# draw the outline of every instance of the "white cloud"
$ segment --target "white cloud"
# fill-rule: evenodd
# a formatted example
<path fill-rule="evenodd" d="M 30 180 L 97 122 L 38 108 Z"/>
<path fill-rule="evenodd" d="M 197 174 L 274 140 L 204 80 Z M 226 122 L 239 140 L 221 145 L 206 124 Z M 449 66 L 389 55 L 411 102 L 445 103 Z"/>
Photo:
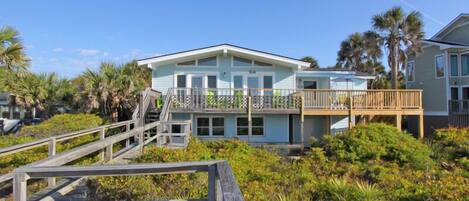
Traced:
<path fill-rule="evenodd" d="M 80 49 L 80 55 L 82 56 L 91 57 L 96 56 L 94 57 L 99 56 L 101 56 L 106 57 L 110 55 L 108 54 L 110 53 L 106 52 L 100 50 L 94 49 Z"/>
<path fill-rule="evenodd" d="M 53 52 L 60 52 L 64 51 L 64 49 L 59 47 L 52 49 Z"/>

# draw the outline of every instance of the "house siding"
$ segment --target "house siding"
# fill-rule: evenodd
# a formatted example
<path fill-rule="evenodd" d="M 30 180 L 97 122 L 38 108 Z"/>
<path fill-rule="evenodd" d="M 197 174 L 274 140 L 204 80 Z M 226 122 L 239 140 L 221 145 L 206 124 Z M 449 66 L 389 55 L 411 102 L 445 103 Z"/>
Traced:
<path fill-rule="evenodd" d="M 446 83 L 447 82 L 445 77 L 436 79 L 435 64 L 435 56 L 446 53 L 444 51 L 439 49 L 439 47 L 435 46 L 424 48 L 424 52 L 416 58 L 410 58 L 409 61 L 414 61 L 415 70 L 414 77 L 415 81 L 411 82 L 407 82 L 407 88 L 412 89 L 423 89 L 423 106 L 426 112 L 447 112 Z M 446 71 L 444 76 L 448 76 Z M 446 63 L 447 58 L 445 58 Z"/>
<path fill-rule="evenodd" d="M 178 66 L 174 63 L 156 67 L 152 71 L 152 88 L 165 94 L 169 88 L 175 87 L 174 84 L 175 75 L 183 73 L 187 74 L 196 73 L 204 74 L 205 73 L 216 74 L 218 77 L 218 88 L 231 88 L 231 81 L 233 73 L 249 73 L 249 70 L 253 70 L 260 74 L 268 72 L 274 74 L 274 87 L 280 89 L 295 89 L 294 73 L 293 69 L 284 66 L 276 65 L 272 67 L 232 67 L 231 63 L 232 56 L 228 54 L 227 56 L 218 55 L 218 67 L 182 67 Z"/>
<path fill-rule="evenodd" d="M 461 43 L 465 44 L 469 44 L 469 24 L 466 24 L 466 25 L 459 27 L 453 30 L 448 34 L 442 38 L 442 40 L 447 41 Z"/>
<path fill-rule="evenodd" d="M 214 139 L 233 138 L 237 138 L 248 141 L 256 143 L 289 143 L 289 115 L 252 115 L 255 117 L 264 117 L 264 136 L 238 136 L 236 133 L 236 117 L 248 117 L 244 114 L 207 115 L 205 114 L 194 114 L 194 121 L 192 122 L 193 130 L 193 135 L 197 137 L 197 126 L 196 117 L 224 117 L 224 127 L 225 134 L 223 137 L 199 136 L 198 137 L 202 139 Z M 190 115 L 186 114 L 178 114 L 176 118 L 184 118 L 179 120 L 186 120 L 190 119 Z"/>

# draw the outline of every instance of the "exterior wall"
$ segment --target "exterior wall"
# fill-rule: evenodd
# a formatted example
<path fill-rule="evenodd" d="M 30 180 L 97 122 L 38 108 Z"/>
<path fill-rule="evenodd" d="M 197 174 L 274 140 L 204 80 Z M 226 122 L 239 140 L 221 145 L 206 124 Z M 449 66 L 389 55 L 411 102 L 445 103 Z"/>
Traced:
<path fill-rule="evenodd" d="M 415 81 L 411 82 L 407 82 L 407 88 L 412 89 L 423 89 L 423 107 L 426 114 L 437 113 L 447 113 L 447 102 L 446 93 L 447 95 L 446 82 L 447 82 L 446 77 L 449 71 L 445 71 L 445 77 L 442 78 L 436 78 L 435 63 L 435 56 L 437 55 L 444 54 L 444 51 L 439 49 L 439 47 L 435 46 L 424 48 L 424 52 L 416 58 L 410 58 L 409 61 L 413 61 L 415 70 L 414 77 Z M 447 59 L 445 57 L 445 62 Z"/>
<path fill-rule="evenodd" d="M 304 130 L 304 141 L 306 145 L 308 145 L 312 136 L 317 139 L 323 138 L 321 137 L 326 133 L 326 129 L 325 125 L 326 117 L 324 116 L 305 116 L 304 119 L 303 132 Z M 301 131 L 300 116 L 298 115 L 293 115 L 293 143 L 301 143 Z"/>
<path fill-rule="evenodd" d="M 232 67 L 232 56 L 228 54 L 228 56 L 218 55 L 218 67 L 182 67 L 178 66 L 174 63 L 156 67 L 153 69 L 152 78 L 152 88 L 165 94 L 169 88 L 175 87 L 175 74 L 200 74 L 217 75 L 218 80 L 217 85 L 218 88 L 231 88 L 231 80 L 233 74 L 249 74 L 249 70 L 253 70 L 260 75 L 267 73 L 274 75 L 274 88 L 283 89 L 295 89 L 294 72 L 292 68 L 276 65 L 272 67 Z"/>
<path fill-rule="evenodd" d="M 204 139 L 210 139 L 237 138 L 248 141 L 256 143 L 289 143 L 289 115 L 253 115 L 254 117 L 259 116 L 264 117 L 264 136 L 240 136 L 236 135 L 236 117 L 242 116 L 246 117 L 246 114 L 234 114 L 216 115 L 194 114 L 193 116 L 194 118 L 192 122 L 192 135 L 197 137 L 197 126 L 196 117 L 224 117 L 224 129 L 225 135 L 222 137 L 199 136 L 199 138 Z M 173 114 L 173 120 L 190 120 L 190 114 L 183 114 Z"/>
<path fill-rule="evenodd" d="M 467 24 L 453 30 L 448 34 L 444 37 L 443 36 L 442 40 L 447 41 L 456 42 L 465 44 L 469 44 L 469 24 Z"/>
<path fill-rule="evenodd" d="M 433 136 L 434 133 L 436 129 L 443 128 L 447 128 L 448 126 L 448 116 L 439 116 L 425 115 L 424 118 L 424 129 L 425 137 L 427 138 Z M 418 135 L 418 118 L 415 116 L 408 116 L 408 118 L 407 131 L 411 133 L 415 136 L 417 137 Z"/>

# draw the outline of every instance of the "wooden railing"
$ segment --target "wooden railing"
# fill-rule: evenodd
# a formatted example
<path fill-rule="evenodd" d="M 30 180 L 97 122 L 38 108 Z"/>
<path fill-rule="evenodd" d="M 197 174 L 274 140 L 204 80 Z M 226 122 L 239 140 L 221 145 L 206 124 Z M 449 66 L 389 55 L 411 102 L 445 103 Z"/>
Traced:
<path fill-rule="evenodd" d="M 422 97 L 421 90 L 303 90 L 305 103 L 304 104 L 305 109 L 316 109 L 339 110 L 355 109 L 368 110 L 391 110 L 414 109 L 422 109 Z"/>
<path fill-rule="evenodd" d="M 57 177 L 74 177 L 97 176 L 112 176 L 135 175 L 158 174 L 177 174 L 197 172 L 203 171 L 208 173 L 208 201 L 243 201 L 243 197 L 237 184 L 233 173 L 230 167 L 226 161 L 203 161 L 199 162 L 162 163 L 144 164 L 117 165 L 76 167 L 72 166 L 52 167 L 26 167 L 15 170 L 14 177 L 15 201 L 27 201 L 27 181 L 31 179 Z"/>
<path fill-rule="evenodd" d="M 276 110 L 299 109 L 301 104 L 301 99 L 297 90 L 291 89 L 243 89 L 221 88 L 176 88 L 170 89 L 171 105 L 171 109 L 180 110 L 188 110 L 192 111 L 197 110 L 213 110 L 236 111 L 247 110 L 250 104 L 253 110 Z"/>
<path fill-rule="evenodd" d="M 469 99 L 464 99 L 466 100 L 449 100 L 448 103 L 449 113 L 452 114 L 469 114 Z"/>
<path fill-rule="evenodd" d="M 154 102 L 156 98 L 162 97 L 161 96 L 161 92 L 154 90 L 150 88 L 146 88 L 140 95 L 139 105 L 138 103 L 132 115 L 132 119 L 135 120 L 138 118 L 140 118 L 140 115 L 141 111 L 145 112 L 151 104 L 155 104 L 151 102 L 153 101 Z M 140 105 L 143 105 L 143 109 L 140 108 Z"/>
<path fill-rule="evenodd" d="M 248 105 L 251 105 L 253 111 L 275 110 L 279 111 L 284 110 L 300 110 L 302 105 L 301 98 L 303 96 L 305 109 L 345 110 L 351 109 L 372 110 L 394 110 L 417 109 L 422 109 L 422 94 L 421 90 L 334 90 L 320 89 L 316 90 L 274 89 L 227 89 L 219 88 L 213 89 L 201 88 L 177 88 L 169 90 L 171 99 L 170 109 L 193 111 L 211 111 L 215 110 L 224 111 L 244 111 L 248 109 Z"/>
<path fill-rule="evenodd" d="M 58 166 L 64 165 L 81 158 L 86 157 L 91 154 L 96 152 L 100 152 L 101 161 L 105 163 L 121 156 L 125 153 L 132 150 L 139 149 L 143 150 L 143 146 L 157 140 L 157 146 L 165 146 L 186 147 L 189 141 L 190 133 L 191 132 L 190 121 L 175 121 L 155 122 L 137 127 L 135 120 L 131 120 L 98 127 L 61 135 L 53 136 L 48 138 L 4 148 L 0 149 L 0 156 L 5 156 L 38 147 L 47 145 L 49 154 L 47 158 L 26 165 L 26 167 L 35 167 Z M 56 154 L 56 147 L 58 142 L 96 133 L 99 133 L 99 140 L 91 142 L 69 150 Z M 126 126 L 123 132 L 115 134 L 111 136 L 106 136 L 106 130 Z M 15 174 L 8 173 L 0 176 L 0 183 L 4 183 L 11 180 Z M 113 154 L 113 144 L 125 142 L 123 148 Z M 153 136 L 149 135 L 145 136 L 145 132 L 150 133 L 148 131 L 155 128 L 159 131 Z M 54 178 L 48 178 L 48 183 L 50 187 L 54 187 L 56 182 Z M 15 201 L 18 195 L 14 193 Z M 174 133 L 174 126 L 178 127 Z"/>
<path fill-rule="evenodd" d="M 99 133 L 100 139 L 101 141 L 107 137 L 105 135 L 107 130 L 120 127 L 125 127 L 125 131 L 127 132 L 131 130 L 131 126 L 135 127 L 134 120 L 126 121 L 116 123 L 78 131 L 60 135 L 50 137 L 38 140 L 31 142 L 25 143 L 3 148 L 0 149 L 0 157 L 9 155 L 28 150 L 38 147 L 43 146 L 48 146 L 48 156 L 51 157 L 56 154 L 56 146 L 58 142 L 60 142 L 87 135 L 95 134 Z M 13 179 L 11 173 L 0 175 L 0 183 Z M 126 145 L 130 145 L 130 139 L 127 138 Z"/>

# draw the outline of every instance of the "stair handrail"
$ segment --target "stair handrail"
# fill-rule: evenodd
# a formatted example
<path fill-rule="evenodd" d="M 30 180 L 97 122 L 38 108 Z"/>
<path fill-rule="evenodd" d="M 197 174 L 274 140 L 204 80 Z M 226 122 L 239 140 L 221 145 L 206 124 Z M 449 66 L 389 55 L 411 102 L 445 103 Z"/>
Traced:
<path fill-rule="evenodd" d="M 169 117 L 169 111 L 171 103 L 171 97 L 173 93 L 173 91 L 172 89 L 168 89 L 168 91 L 167 91 L 163 107 L 162 106 L 162 110 L 160 114 L 160 121 L 168 121 Z"/>
<path fill-rule="evenodd" d="M 151 102 L 152 98 L 156 98 L 155 99 L 161 96 L 161 92 L 155 90 L 151 88 L 147 88 L 142 92 L 143 104 L 143 111 L 146 111 L 148 108 Z M 135 120 L 139 118 L 140 116 L 140 104 L 137 104 L 134 111 L 132 115 L 132 119 Z"/>

